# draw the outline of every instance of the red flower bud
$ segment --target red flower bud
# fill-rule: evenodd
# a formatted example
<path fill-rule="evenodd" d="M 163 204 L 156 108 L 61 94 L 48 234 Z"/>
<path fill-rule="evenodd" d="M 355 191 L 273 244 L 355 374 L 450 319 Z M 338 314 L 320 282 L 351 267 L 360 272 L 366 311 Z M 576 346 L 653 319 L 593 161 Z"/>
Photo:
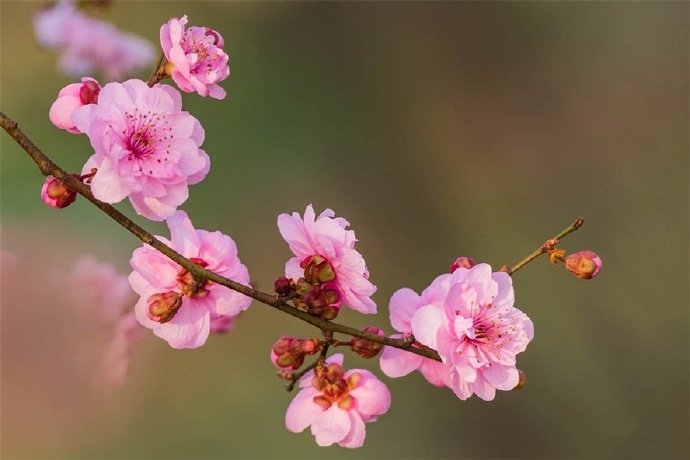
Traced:
<path fill-rule="evenodd" d="M 597 254 L 589 250 L 584 250 L 568 255 L 565 261 L 565 265 L 567 270 L 576 276 L 582 279 L 590 279 L 598 275 L 602 267 L 602 260 Z"/>
<path fill-rule="evenodd" d="M 182 297 L 179 293 L 172 291 L 168 291 L 170 292 L 154 294 L 149 297 L 147 301 L 147 316 L 152 320 L 160 323 L 164 323 L 173 319 L 179 309 L 182 305 Z"/>
<path fill-rule="evenodd" d="M 47 176 L 41 191 L 41 198 L 45 204 L 55 208 L 63 208 L 68 206 L 76 200 L 77 193 L 52 176 Z M 78 175 L 72 175 L 78 178 Z"/>
<path fill-rule="evenodd" d="M 277 278 L 274 284 L 274 288 L 275 292 L 281 295 L 288 296 L 294 288 L 294 283 L 289 278 L 282 276 Z"/>
<path fill-rule="evenodd" d="M 97 81 L 89 80 L 84 82 L 79 91 L 79 96 L 81 103 L 85 105 L 90 104 L 97 104 L 99 95 L 101 88 Z"/>
<path fill-rule="evenodd" d="M 450 272 L 452 273 L 459 268 L 464 268 L 469 269 L 475 266 L 477 262 L 473 258 L 464 256 L 459 256 L 450 267 Z"/>

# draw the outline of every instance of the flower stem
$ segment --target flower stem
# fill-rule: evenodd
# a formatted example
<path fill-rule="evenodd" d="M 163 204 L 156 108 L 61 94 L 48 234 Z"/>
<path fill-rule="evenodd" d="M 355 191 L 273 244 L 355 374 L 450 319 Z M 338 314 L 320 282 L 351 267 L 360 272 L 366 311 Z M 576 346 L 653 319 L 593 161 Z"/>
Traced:
<path fill-rule="evenodd" d="M 161 67 L 165 59 L 164 53 L 161 53 L 159 59 L 150 76 L 147 82 L 148 87 L 152 87 L 162 79 L 162 71 Z"/>

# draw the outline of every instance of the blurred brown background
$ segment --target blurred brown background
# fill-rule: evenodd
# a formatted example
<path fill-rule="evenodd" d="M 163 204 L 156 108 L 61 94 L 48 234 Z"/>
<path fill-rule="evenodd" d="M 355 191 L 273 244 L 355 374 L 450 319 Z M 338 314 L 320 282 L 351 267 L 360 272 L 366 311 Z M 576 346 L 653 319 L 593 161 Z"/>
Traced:
<path fill-rule="evenodd" d="M 106 397 L 91 384 L 104 333 L 71 304 L 80 286 L 65 286 L 61 277 L 81 253 L 92 253 L 127 272 L 129 256 L 138 242 L 84 200 L 61 212 L 45 207 L 38 198 L 42 179 L 34 165 L 6 134 L 2 133 L 2 242 L 3 256 L 2 291 L 2 454 L 3 458 L 681 458 L 688 453 L 688 253 L 688 3 L 663 2 L 358 3 L 115 2 L 108 19 L 157 43 L 159 25 L 171 17 L 189 14 L 190 24 L 211 26 L 221 31 L 231 56 L 232 77 L 223 84 L 230 97 L 222 102 L 185 95 L 184 106 L 203 123 L 213 170 L 184 205 L 198 228 L 219 229 L 234 237 L 256 285 L 268 290 L 290 254 L 274 226 L 279 212 L 329 207 L 352 222 L 376 285 L 380 315 L 373 319 L 343 312 L 341 322 L 389 327 L 386 303 L 398 287 L 423 288 L 461 254 L 494 264 L 514 263 L 581 214 L 588 219 L 583 229 L 564 240 L 566 250 L 595 249 L 604 258 L 604 272 L 587 283 L 538 261 L 514 276 L 518 304 L 535 322 L 536 338 L 518 361 L 529 382 L 520 393 L 500 393 L 494 402 L 457 400 L 450 391 L 432 388 L 417 374 L 388 382 L 394 405 L 377 423 L 367 425 L 368 437 L 363 449 L 317 448 L 310 433 L 295 435 L 284 430 L 283 415 L 292 395 L 284 393 L 267 356 L 277 335 L 313 335 L 311 328 L 256 303 L 243 317 L 235 331 L 193 351 L 174 351 L 147 331 L 139 344 L 127 386 Z M 1 2 L 1 108 L 62 166 L 77 171 L 90 154 L 87 139 L 52 128 L 46 114 L 59 89 L 73 80 L 57 73 L 55 53 L 40 50 L 33 39 L 31 17 L 39 2 Z M 348 354 L 346 364 L 378 370 L 378 364 Z M 164 225 L 143 222 L 148 229 L 165 234 Z M 123 202 L 118 208 L 133 216 L 130 205 Z"/>

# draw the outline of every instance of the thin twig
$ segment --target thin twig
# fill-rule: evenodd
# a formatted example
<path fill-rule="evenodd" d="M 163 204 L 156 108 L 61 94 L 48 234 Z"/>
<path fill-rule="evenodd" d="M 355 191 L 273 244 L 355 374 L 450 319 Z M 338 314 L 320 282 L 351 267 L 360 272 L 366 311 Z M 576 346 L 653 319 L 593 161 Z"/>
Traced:
<path fill-rule="evenodd" d="M 579 229 L 584 223 L 584 217 L 580 217 L 558 234 L 530 254 L 514 265 L 510 267 L 508 273 L 512 275 L 517 271 L 541 255 L 547 252 L 547 243 L 553 241 L 556 243 L 560 241 L 565 236 Z"/>

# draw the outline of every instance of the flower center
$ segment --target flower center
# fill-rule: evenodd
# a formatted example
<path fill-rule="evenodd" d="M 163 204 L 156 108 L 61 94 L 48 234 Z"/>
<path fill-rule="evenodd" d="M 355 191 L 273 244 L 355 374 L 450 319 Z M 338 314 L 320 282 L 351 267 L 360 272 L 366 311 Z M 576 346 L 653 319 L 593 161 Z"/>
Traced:
<path fill-rule="evenodd" d="M 205 298 L 209 293 L 208 287 L 212 284 L 207 280 L 200 280 L 194 277 L 195 276 L 183 267 L 178 274 L 177 278 L 177 282 L 182 294 L 192 298 Z M 202 259 L 198 258 L 190 258 L 191 261 L 203 267 L 207 267 L 208 263 Z"/>
<path fill-rule="evenodd" d="M 169 125 L 166 114 L 149 111 L 145 113 L 141 112 L 137 107 L 133 112 L 125 112 L 125 116 L 127 120 L 127 126 L 121 132 L 126 150 L 129 152 L 127 158 L 129 160 L 148 160 L 155 157 L 157 163 L 167 162 L 171 147 L 170 142 L 174 137 L 171 133 L 172 129 Z M 149 167 L 145 170 L 140 163 L 138 171 L 153 174 L 153 169 Z"/>
<path fill-rule="evenodd" d="M 313 401 L 324 409 L 328 409 L 334 403 L 338 404 L 339 408 L 346 410 L 351 407 L 354 401 L 348 392 L 358 386 L 362 376 L 356 372 L 345 379 L 343 370 L 341 366 L 335 363 L 331 363 L 325 368 L 322 367 L 315 369 L 315 376 L 312 380 L 312 386 L 322 393 L 314 397 Z"/>

